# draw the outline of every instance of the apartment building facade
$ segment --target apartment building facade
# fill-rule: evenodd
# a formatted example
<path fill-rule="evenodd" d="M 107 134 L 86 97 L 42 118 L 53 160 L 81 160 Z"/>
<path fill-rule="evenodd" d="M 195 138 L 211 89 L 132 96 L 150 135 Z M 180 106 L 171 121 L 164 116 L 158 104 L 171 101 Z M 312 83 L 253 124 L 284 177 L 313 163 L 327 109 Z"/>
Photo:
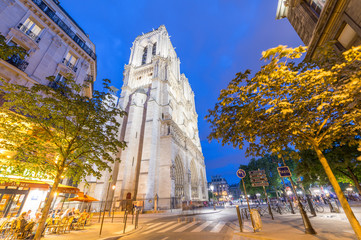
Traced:
<path fill-rule="evenodd" d="M 320 46 L 330 41 L 334 42 L 335 51 L 342 52 L 354 46 L 359 46 L 361 43 L 361 0 L 279 0 L 276 16 L 277 19 L 287 18 L 304 43 L 304 44 L 308 46 L 308 52 L 306 58 L 311 58 L 313 57 L 318 46 Z"/>
<path fill-rule="evenodd" d="M 38 83 L 43 84 L 50 84 L 46 77 L 51 76 L 55 76 L 57 81 L 61 81 L 67 74 L 71 74 L 78 83 L 82 83 L 86 80 L 96 80 L 96 61 L 95 46 L 84 31 L 61 6 L 59 1 L 55 0 L 0 0 L 0 34 L 4 36 L 8 45 L 16 45 L 21 47 L 26 51 L 27 55 L 24 60 L 15 55 L 8 59 L 0 59 L 0 77 L 8 81 L 25 85 Z M 84 90 L 84 94 L 91 96 L 93 87 L 90 83 L 88 88 Z"/>

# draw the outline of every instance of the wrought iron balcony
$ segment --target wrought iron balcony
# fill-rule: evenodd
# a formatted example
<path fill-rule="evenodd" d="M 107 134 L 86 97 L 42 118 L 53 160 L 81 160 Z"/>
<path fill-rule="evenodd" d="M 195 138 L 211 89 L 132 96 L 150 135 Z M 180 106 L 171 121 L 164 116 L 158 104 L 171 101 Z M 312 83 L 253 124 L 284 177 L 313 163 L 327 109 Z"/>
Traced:
<path fill-rule="evenodd" d="M 18 25 L 18 29 L 24 33 L 37 43 L 40 43 L 38 42 L 42 39 L 39 36 L 34 33 L 28 28 L 21 23 Z"/>
<path fill-rule="evenodd" d="M 16 67 L 22 71 L 26 71 L 25 70 L 29 64 L 29 63 L 22 59 L 17 55 L 14 55 L 8 59 L 7 62 L 8 62 Z"/>
<path fill-rule="evenodd" d="M 56 15 L 54 11 L 49 8 L 42 0 L 32 0 L 51 20 L 55 23 L 71 38 L 93 59 L 96 60 L 96 56 L 92 49 L 86 45 L 84 41 L 79 38 L 71 29 L 68 25 L 67 25 Z"/>
<path fill-rule="evenodd" d="M 77 67 L 73 66 L 75 65 L 73 64 L 67 60 L 68 59 L 63 58 L 62 63 L 71 69 L 75 72 L 77 71 Z"/>

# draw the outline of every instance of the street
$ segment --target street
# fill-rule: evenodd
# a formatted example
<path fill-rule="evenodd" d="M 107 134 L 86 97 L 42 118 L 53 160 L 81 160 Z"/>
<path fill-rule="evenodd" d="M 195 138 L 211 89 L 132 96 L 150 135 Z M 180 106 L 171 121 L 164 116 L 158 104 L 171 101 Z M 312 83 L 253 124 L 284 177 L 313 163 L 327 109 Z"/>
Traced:
<path fill-rule="evenodd" d="M 121 239 L 164 240 L 172 239 L 183 240 L 205 239 L 209 240 L 228 239 L 232 239 L 233 233 L 235 229 L 231 223 L 237 220 L 237 216 L 234 208 L 220 208 L 220 210 L 210 210 L 204 213 L 196 214 L 183 214 L 152 220 L 143 224 L 143 228 L 136 233 L 126 237 L 122 237 Z"/>

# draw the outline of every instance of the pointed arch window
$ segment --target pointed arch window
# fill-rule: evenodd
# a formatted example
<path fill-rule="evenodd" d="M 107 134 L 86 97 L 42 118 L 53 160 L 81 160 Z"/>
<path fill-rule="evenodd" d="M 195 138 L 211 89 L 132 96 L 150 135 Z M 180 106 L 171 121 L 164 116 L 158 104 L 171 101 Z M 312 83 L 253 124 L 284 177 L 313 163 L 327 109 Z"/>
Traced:
<path fill-rule="evenodd" d="M 143 51 L 142 61 L 142 65 L 146 63 L 147 59 L 147 55 L 148 49 L 146 46 Z"/>
<path fill-rule="evenodd" d="M 154 43 L 152 49 L 152 55 L 156 55 L 156 53 L 157 43 Z"/>

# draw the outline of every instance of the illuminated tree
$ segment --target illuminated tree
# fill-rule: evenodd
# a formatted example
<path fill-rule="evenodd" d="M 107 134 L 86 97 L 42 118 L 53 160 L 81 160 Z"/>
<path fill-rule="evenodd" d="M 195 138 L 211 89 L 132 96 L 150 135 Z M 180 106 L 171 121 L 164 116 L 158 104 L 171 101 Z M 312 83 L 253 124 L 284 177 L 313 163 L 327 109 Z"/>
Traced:
<path fill-rule="evenodd" d="M 224 144 L 230 143 L 235 147 L 242 148 L 245 142 L 250 142 L 246 152 L 249 155 L 261 156 L 269 152 L 279 154 L 290 146 L 298 150 L 313 148 L 323 167 L 357 236 L 361 240 L 361 228 L 350 207 L 322 151 L 331 147 L 336 140 L 342 139 L 341 145 L 347 144 L 352 145 L 359 144 L 358 140 L 354 138 L 360 130 L 361 108 L 360 96 L 361 82 L 361 47 L 353 48 L 338 56 L 327 49 L 320 51 L 317 59 L 312 62 L 307 62 L 299 60 L 306 51 L 306 47 L 299 47 L 294 49 L 281 46 L 263 52 L 262 59 L 269 62 L 251 78 L 249 70 L 237 74 L 236 78 L 231 81 L 226 89 L 221 91 L 219 101 L 206 117 L 211 124 L 211 130 L 210 139 L 217 139 Z"/>
<path fill-rule="evenodd" d="M 30 87 L 13 84 L 2 81 L 0 89 L 6 102 L 0 107 L 0 149 L 8 151 L 1 156 L 2 170 L 10 174 L 22 175 L 26 171 L 41 175 L 54 181 L 53 185 L 42 212 L 42 217 L 35 238 L 39 240 L 53 199 L 61 180 L 66 177 L 78 181 L 89 175 L 100 177 L 101 171 L 110 170 L 109 164 L 119 160 L 114 157 L 116 152 L 125 147 L 125 143 L 120 141 L 118 132 L 119 126 L 116 118 L 124 116 L 124 112 L 120 110 L 109 101 L 110 95 L 103 92 L 95 91 L 92 98 L 83 95 L 83 91 L 90 83 L 86 82 L 82 85 L 78 84 L 71 77 L 60 82 L 55 82 L 52 76 L 49 86 L 37 84 Z M 105 89 L 108 87 L 109 80 L 104 80 Z"/>

